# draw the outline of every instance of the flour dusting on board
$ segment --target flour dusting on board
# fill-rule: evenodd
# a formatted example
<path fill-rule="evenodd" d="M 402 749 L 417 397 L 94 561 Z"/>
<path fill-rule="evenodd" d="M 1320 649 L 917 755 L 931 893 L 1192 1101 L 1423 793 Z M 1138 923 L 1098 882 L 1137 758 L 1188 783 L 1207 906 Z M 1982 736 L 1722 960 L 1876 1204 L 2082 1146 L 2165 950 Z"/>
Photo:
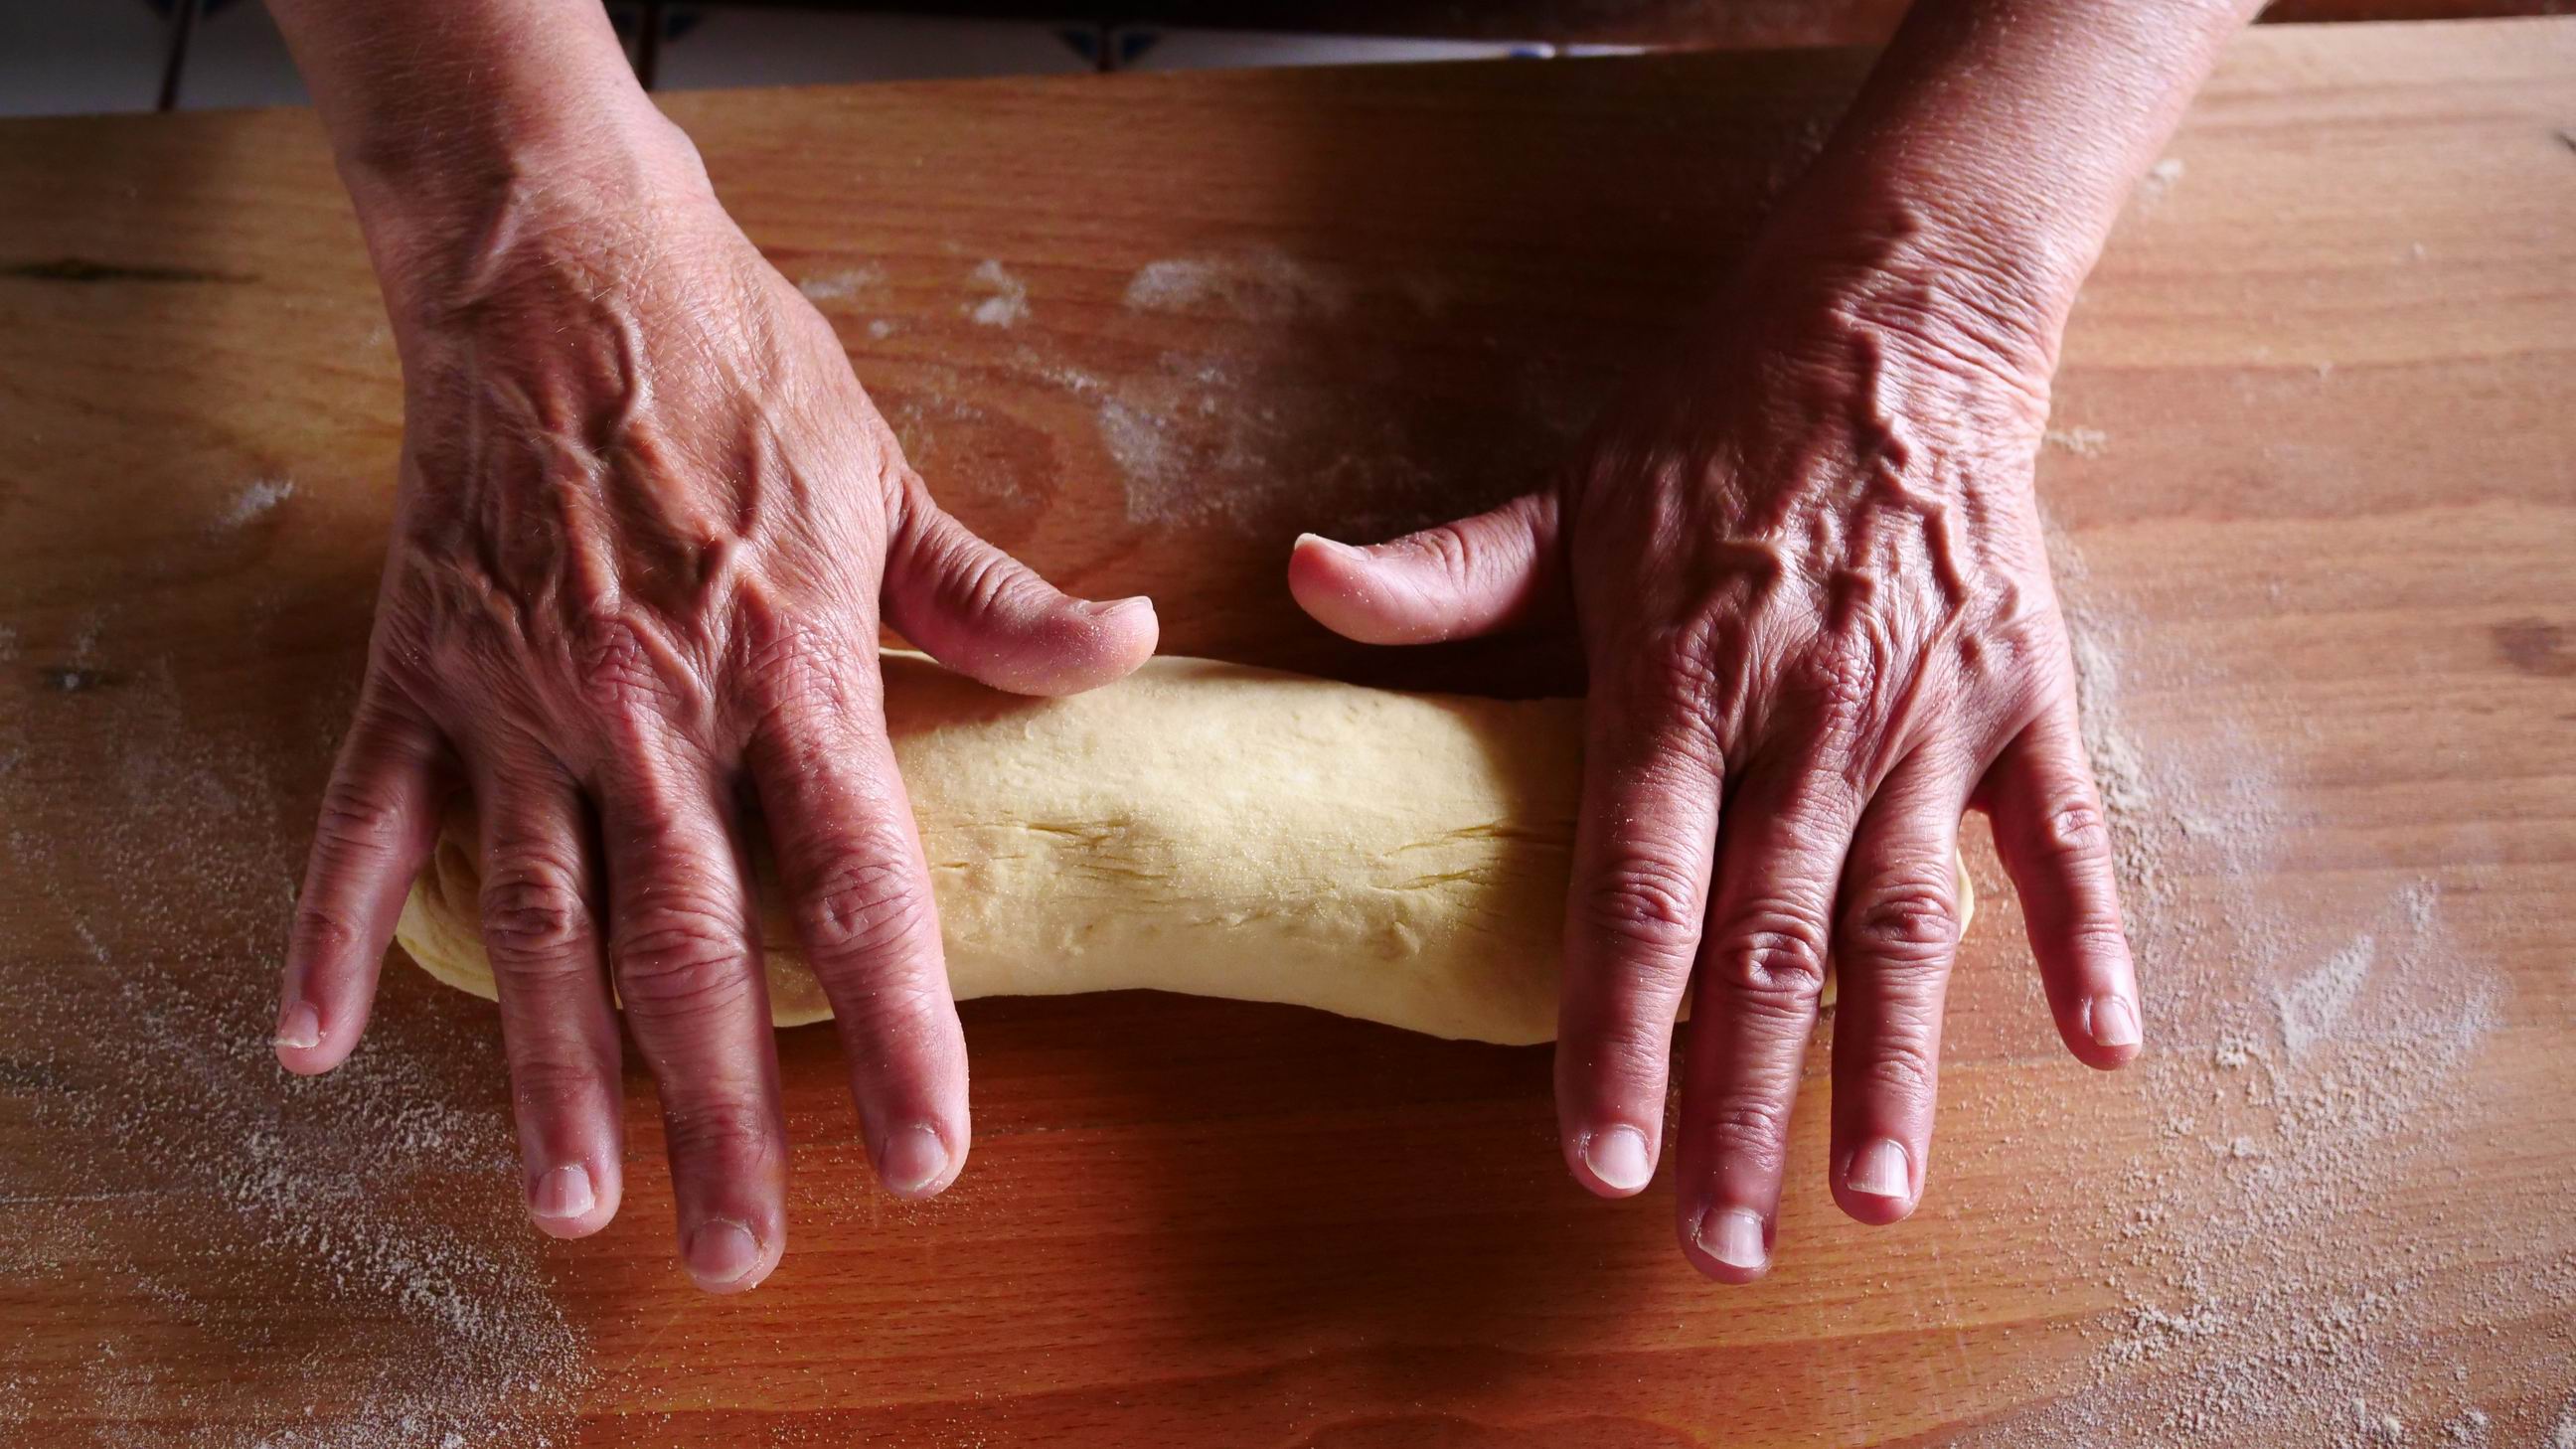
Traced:
<path fill-rule="evenodd" d="M 796 282 L 800 292 L 812 302 L 837 301 L 850 298 L 882 281 L 884 274 L 882 268 L 872 265 L 861 266 L 810 276 Z"/>
<path fill-rule="evenodd" d="M 2109 453 L 2110 441 L 2107 432 L 2099 428 L 2081 425 L 2074 425 L 2062 428 L 2048 428 L 2043 435 L 2043 445 L 2089 458 L 2099 458 Z"/>
<path fill-rule="evenodd" d="M 1021 328 L 1005 354 L 1029 391 L 1017 394 L 930 358 L 906 359 L 907 377 L 869 379 L 908 456 L 943 496 L 1015 509 L 1051 494 L 1065 471 L 1098 466 L 1117 479 L 1126 522 L 1148 532 L 1196 532 L 1285 545 L 1299 531 L 1319 528 L 1347 538 L 1384 538 L 1539 485 L 1566 456 L 1644 340 L 1590 316 L 1574 321 L 1499 301 L 1467 280 L 1409 264 L 1373 268 L 1295 256 L 1272 246 L 1148 260 L 1128 276 L 1115 322 L 1083 333 Z M 1023 320 L 1013 277 L 993 263 L 963 275 L 953 307 L 998 328 Z M 1431 366 L 1421 349 L 1386 344 L 1409 331 L 1437 339 Z"/>
<path fill-rule="evenodd" d="M 984 295 L 964 309 L 977 325 L 1001 328 L 1013 327 L 1027 318 L 1030 312 L 1027 285 L 997 260 L 988 259 L 978 265 L 970 277 L 971 284 Z"/>
<path fill-rule="evenodd" d="M 217 530 L 237 530 L 269 513 L 296 493 L 296 486 L 290 479 L 260 478 L 246 485 L 234 494 L 216 519 Z"/>
<path fill-rule="evenodd" d="M 1208 312 L 1242 321 L 1281 322 L 1304 316 L 1337 316 L 1350 307 L 1354 290 L 1352 282 L 1336 270 L 1300 260 L 1275 247 L 1258 247 L 1241 253 L 1157 260 L 1136 271 L 1125 293 L 1126 306 L 1139 311 L 1175 313 Z"/>
<path fill-rule="evenodd" d="M 2453 935 L 2441 883 L 2426 876 L 2337 910 L 2279 899 L 2300 826 L 2277 783 L 2295 764 L 2208 723 L 2210 710 L 2242 696 L 2204 660 L 2157 644 L 2128 627 L 2135 615 L 2061 535 L 2051 549 L 2070 612 L 2087 742 L 2105 796 L 2147 1008 L 2150 1055 L 2115 1083 L 2159 1115 L 2157 1134 L 2087 1201 L 2033 1200 L 2055 1270 L 2088 1262 L 2122 1306 L 2086 1330 L 2093 1350 L 2036 1412 L 1967 1434 L 1961 1443 L 1999 1449 L 2223 1443 L 2390 1445 L 2484 1443 L 2496 1405 L 2576 1392 L 2576 1366 L 2483 1348 L 2527 1313 L 2576 1302 L 2576 1265 L 2534 1266 L 2511 1245 L 2483 1241 L 2477 1213 L 2443 1214 L 2393 1191 L 2403 1177 L 2433 1175 L 2485 1116 L 2473 1070 L 2505 1010 L 2506 985 Z M 1984 1126 L 1998 1153 L 2031 1151 L 2015 1123 Z M 2173 709 L 2193 707 L 2193 729 L 2160 728 Z"/>
<path fill-rule="evenodd" d="M 369 1449 L 389 1445 L 563 1444 L 589 1369 L 584 1341 L 552 1298 L 519 1202 L 501 1059 L 487 1023 L 445 1014 L 425 994 L 391 993 L 353 1060 L 326 1078 L 299 1080 L 280 1071 L 266 1040 L 302 829 L 282 816 L 280 782 L 316 779 L 329 750 L 317 720 L 345 710 L 347 700 L 313 702 L 291 721 L 215 717 L 201 710 L 172 661 L 120 654 L 113 631 L 93 624 L 72 642 L 108 683 L 72 695 L 22 694 L 1 713 L 0 872 L 24 885 L 1 918 L 9 1011 L 0 1023 L 0 1103 L 23 1150 L 0 1165 L 0 1273 L 95 1306 L 77 1320 L 0 1324 L 0 1430 L 16 1419 L 92 1426 L 91 1444 L 174 1443 L 218 1449 Z"/>
<path fill-rule="evenodd" d="M 1134 272 L 1124 292 L 1125 308 L 1170 345 L 1112 378 L 1062 367 L 1052 374 L 1091 406 L 1098 441 L 1123 482 L 1126 516 L 1141 527 L 1275 535 L 1323 525 L 1355 538 L 1384 536 L 1436 521 L 1464 476 L 1495 500 L 1538 482 L 1589 420 L 1613 374 L 1541 349 L 1462 331 L 1467 353 L 1432 373 L 1403 352 L 1368 340 L 1375 326 L 1419 327 L 1460 307 L 1459 291 L 1451 279 L 1392 270 L 1380 275 L 1256 246 L 1240 251 L 1151 261 Z"/>

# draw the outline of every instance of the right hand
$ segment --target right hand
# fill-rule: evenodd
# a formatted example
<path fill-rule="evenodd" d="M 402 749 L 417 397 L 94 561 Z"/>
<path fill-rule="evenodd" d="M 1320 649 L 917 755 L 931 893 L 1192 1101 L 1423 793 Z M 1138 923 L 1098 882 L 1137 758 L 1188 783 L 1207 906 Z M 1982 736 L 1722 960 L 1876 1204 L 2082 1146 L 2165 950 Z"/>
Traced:
<path fill-rule="evenodd" d="M 289 1071 L 327 1072 L 357 1045 L 395 918 L 432 845 L 449 791 L 470 789 L 481 821 L 483 932 L 495 975 L 531 1214 L 549 1234 L 583 1236 L 607 1224 L 622 1196 L 620 1042 L 610 982 L 660 1090 L 684 1264 L 702 1288 L 740 1290 L 764 1279 L 783 1251 L 785 1144 L 744 838 L 746 801 L 758 800 L 804 949 L 833 1004 L 871 1161 L 891 1191 L 920 1198 L 953 1181 L 968 1151 L 967 1068 L 919 843 L 885 731 L 877 655 L 879 614 L 945 663 L 1001 689 L 1048 694 L 1085 690 L 1127 674 L 1153 652 L 1157 624 L 1146 600 L 1096 606 L 1069 598 L 940 511 L 856 380 L 830 328 L 725 217 L 686 143 L 675 133 L 608 185 L 575 176 L 510 176 L 465 224 L 413 230 L 377 214 L 366 218 L 404 366 L 407 424 L 393 535 L 361 700 L 328 788 L 287 955 L 276 1051 Z"/>
<path fill-rule="evenodd" d="M 1830 1191 L 1856 1221 L 1886 1225 L 1914 1212 L 1928 1183 L 1945 996 L 1963 923 L 1954 867 L 1963 812 L 1986 809 L 2065 1046 L 2091 1067 L 2114 1069 L 2137 1055 L 2142 1034 L 2105 818 L 2081 741 L 2070 642 L 2049 575 L 2033 481 L 2056 345 L 2053 319 L 1965 301 L 1975 264 L 1931 233 L 1824 208 L 1782 218 L 1714 321 L 1609 408 L 1553 484 L 1488 512 L 1361 550 L 1308 541 L 1291 557 L 1290 586 L 1312 615 L 1347 636 L 1378 643 L 1424 643 L 1543 622 L 1572 631 L 1590 675 L 1583 817 L 1576 833 L 1556 1071 L 1561 1143 L 1570 1172 L 1595 1194 L 1623 1198 L 1644 1189 L 1663 1150 L 1676 1011 L 1695 990 L 1675 1132 L 1676 1229 L 1691 1263 L 1724 1282 L 1750 1282 L 1771 1267 L 1795 1106 L 1830 962 L 1842 985 L 1832 1044 Z M 1992 259 L 1994 297 L 2022 292 L 2018 259 Z"/>

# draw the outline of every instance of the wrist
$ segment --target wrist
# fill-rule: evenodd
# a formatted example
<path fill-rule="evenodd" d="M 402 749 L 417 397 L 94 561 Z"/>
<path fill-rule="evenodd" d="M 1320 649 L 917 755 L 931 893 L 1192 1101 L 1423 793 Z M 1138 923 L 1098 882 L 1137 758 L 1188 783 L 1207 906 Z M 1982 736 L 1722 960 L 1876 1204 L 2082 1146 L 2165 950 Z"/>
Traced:
<path fill-rule="evenodd" d="M 1810 254 L 1847 279 L 1854 307 L 1926 330 L 2007 371 L 2047 379 L 2067 315 L 2130 189 L 2151 161 L 2226 37 L 2257 7 L 2256 0 L 2146 0 L 2109 6 L 2086 0 L 1920 0 L 1808 175 L 1777 210 L 1757 265 L 1793 266 Z"/>
<path fill-rule="evenodd" d="M 1731 357 L 1752 359 L 1753 371 L 1732 373 L 1721 385 L 1767 395 L 1787 414 L 1849 424 L 1854 456 L 1866 455 L 1900 433 L 1911 444 L 1942 449 L 2037 446 L 2046 421 L 2063 306 L 2045 276 L 2012 254 L 1963 234 L 1943 218 L 1889 199 L 1842 193 L 1832 207 L 1786 209 L 1767 227 L 1713 322 L 1718 366 Z"/>
<path fill-rule="evenodd" d="M 1901 180 L 1816 177 L 1767 226 L 1746 271 L 1761 290 L 1823 304 L 1855 325 L 1909 343 L 2044 396 L 2068 312 L 2097 243 L 2071 235 L 2018 205 L 2005 210 L 1981 204 L 1987 189 L 1953 179 L 1939 188 L 1911 186 Z"/>
<path fill-rule="evenodd" d="M 634 106 L 568 107 L 573 125 L 542 118 L 527 126 L 496 126 L 412 148 L 343 153 L 341 164 L 389 309 L 398 323 L 422 320 L 505 281 L 515 260 L 535 252 L 584 257 L 604 269 L 682 229 L 693 212 L 722 216 L 695 149 L 684 135 L 637 93 Z"/>

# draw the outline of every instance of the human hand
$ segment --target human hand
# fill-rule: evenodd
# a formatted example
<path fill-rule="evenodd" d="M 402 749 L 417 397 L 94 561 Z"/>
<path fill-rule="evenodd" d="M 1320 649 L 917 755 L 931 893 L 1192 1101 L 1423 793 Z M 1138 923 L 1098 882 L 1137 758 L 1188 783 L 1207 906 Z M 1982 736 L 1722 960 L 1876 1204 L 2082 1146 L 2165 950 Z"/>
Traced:
<path fill-rule="evenodd" d="M 290 1071 L 327 1072 L 358 1043 L 395 916 L 433 841 L 447 791 L 471 790 L 483 834 L 483 931 L 496 978 L 529 1205 L 545 1232 L 578 1237 L 606 1224 L 622 1196 L 619 1045 L 610 981 L 660 1091 L 684 1263 L 702 1288 L 754 1286 L 782 1253 L 785 1146 L 746 855 L 746 804 L 764 817 L 805 952 L 832 1001 L 867 1144 L 879 1178 L 897 1194 L 927 1197 L 953 1181 L 969 1149 L 966 1060 L 915 830 L 884 730 L 877 653 L 879 614 L 940 660 L 997 687 L 1036 694 L 1080 691 L 1128 673 L 1154 650 L 1156 619 L 1142 598 L 1102 606 L 1069 599 L 940 511 L 853 375 L 830 328 L 724 216 L 685 142 L 605 186 L 577 176 L 521 176 L 489 210 L 423 230 L 369 217 L 407 380 L 405 443 L 393 534 L 361 700 L 326 794 L 287 959 L 276 1050 Z"/>
<path fill-rule="evenodd" d="M 1677 1225 L 1689 1258 L 1711 1277 L 1746 1282 L 1769 1268 L 1793 1100 L 1831 955 L 1840 985 L 1834 1037 L 1831 1190 L 1847 1214 L 1874 1225 L 1906 1217 L 1925 1189 L 1943 1001 L 1959 929 L 1953 862 L 1962 810 L 1984 808 L 2021 901 L 2059 1032 L 2080 1060 L 2109 1069 L 2136 1054 L 2141 1033 L 2102 811 L 2078 732 L 2069 643 L 2051 586 L 2031 482 L 2054 357 L 2054 325 L 2012 317 L 2010 268 L 1926 262 L 1917 237 L 1834 231 L 1772 239 L 1699 349 L 1651 375 L 1605 416 L 1557 483 L 1485 513 L 1368 548 L 1302 539 L 1288 570 L 1299 603 L 1333 630 L 1368 643 L 1420 643 L 1563 621 L 1578 631 L 1590 674 L 1583 814 L 1576 844 L 1555 1077 L 1563 1151 L 1579 1182 L 1607 1197 L 1644 1188 L 1660 1153 L 1670 1041 L 1685 988 L 1697 982 L 1679 1114 Z"/>

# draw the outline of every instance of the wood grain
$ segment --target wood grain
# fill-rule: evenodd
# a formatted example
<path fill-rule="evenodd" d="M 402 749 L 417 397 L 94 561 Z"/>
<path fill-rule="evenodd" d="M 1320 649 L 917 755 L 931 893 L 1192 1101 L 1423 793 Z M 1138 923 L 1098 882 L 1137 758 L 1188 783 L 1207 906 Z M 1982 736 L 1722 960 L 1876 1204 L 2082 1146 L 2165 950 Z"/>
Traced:
<path fill-rule="evenodd" d="M 2576 1395 L 2570 877 L 2576 850 L 2576 446 L 2567 409 L 2576 297 L 2576 21 L 2258 32 L 2238 44 L 2122 225 L 2073 322 L 2043 471 L 2149 973 L 2152 1063 L 2101 1078 L 2056 1050 L 1991 852 L 1972 851 L 1986 901 L 1953 990 L 1941 1131 L 1924 1210 L 1885 1231 L 1841 1221 L 1822 1190 L 1823 1043 L 1811 1054 L 1775 1276 L 1747 1290 L 1703 1284 L 1672 1251 L 1668 1187 L 1621 1206 L 1588 1201 L 1557 1167 L 1545 1053 L 1436 1043 L 1307 1013 L 1141 995 L 972 1005 L 977 1155 L 947 1200 L 905 1208 L 870 1189 L 828 1033 L 782 1039 L 796 1156 L 787 1262 L 748 1298 L 699 1298 L 675 1270 L 650 1084 L 630 1076 L 630 1197 L 603 1237 L 544 1244 L 520 1227 L 491 1015 L 396 966 L 349 1079 L 294 1088 L 265 1065 L 266 994 L 308 820 L 359 667 L 401 419 L 395 359 L 318 131 L 300 112 L 8 123 L 0 137 L 0 979 L 0 1431 L 23 1443 L 1763 1444 L 2318 1443 L 2547 1442 Z M 1704 294 L 1857 80 L 1857 57 L 1799 54 L 672 97 L 745 229 L 813 295 L 949 505 L 1075 589 L 1156 594 L 1171 647 L 1386 682 L 1562 689 L 1569 663 L 1507 648 L 1376 654 L 1330 640 L 1289 607 L 1278 561 L 1300 528 L 1376 535 L 1511 492 L 1548 466 L 1605 388 Z M 991 262 L 1027 289 L 1024 319 L 973 317 Z"/>

